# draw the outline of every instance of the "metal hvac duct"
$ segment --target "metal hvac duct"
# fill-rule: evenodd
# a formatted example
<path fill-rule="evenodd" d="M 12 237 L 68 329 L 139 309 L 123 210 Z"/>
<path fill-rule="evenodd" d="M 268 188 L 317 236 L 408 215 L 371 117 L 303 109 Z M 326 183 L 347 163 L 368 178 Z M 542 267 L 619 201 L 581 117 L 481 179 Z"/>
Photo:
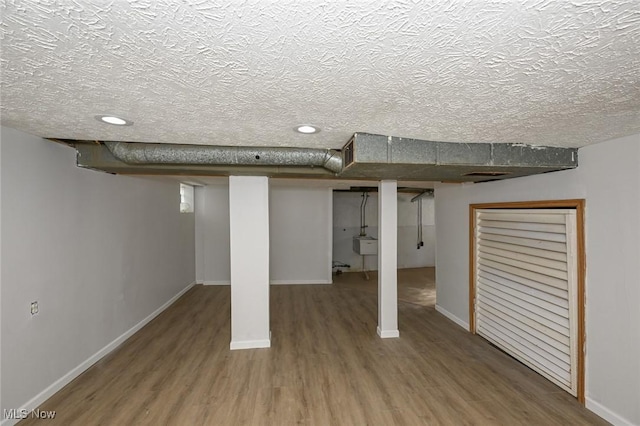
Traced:
<path fill-rule="evenodd" d="M 243 147 L 196 145 L 162 144 L 115 142 L 103 142 L 109 150 L 118 160 L 128 164 L 150 165 L 155 164 L 188 165 L 220 165 L 253 166 L 295 166 L 322 167 L 334 173 L 342 172 L 342 157 L 339 151 L 328 149 L 265 147 Z"/>
<path fill-rule="evenodd" d="M 81 167 L 121 174 L 168 174 L 224 176 L 235 174 L 248 174 L 274 177 L 355 179 L 376 180 L 392 179 L 397 180 L 459 182 L 478 182 L 519 177 L 576 168 L 578 164 L 578 149 L 508 143 L 455 143 L 431 141 L 361 133 L 355 133 L 342 150 L 309 148 L 192 145 L 109 141 L 55 140 L 74 146 L 77 151 L 77 164 Z"/>

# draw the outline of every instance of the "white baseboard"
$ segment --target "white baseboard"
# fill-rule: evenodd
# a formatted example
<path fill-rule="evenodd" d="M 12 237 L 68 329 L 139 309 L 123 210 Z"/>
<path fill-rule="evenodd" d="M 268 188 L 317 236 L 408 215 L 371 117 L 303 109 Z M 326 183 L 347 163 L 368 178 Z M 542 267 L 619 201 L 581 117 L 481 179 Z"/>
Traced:
<path fill-rule="evenodd" d="M 186 287 L 164 304 L 138 323 L 94 354 L 27 402 L 21 406 L 19 410 L 27 410 L 29 413 L 38 407 L 57 392 L 97 362 L 116 348 L 143 327 L 165 310 L 196 284 L 195 281 Z M 7 426 L 14 425 L 21 419 L 4 419 L 0 424 L 0 426 Z"/>
<path fill-rule="evenodd" d="M 332 284 L 332 280 L 274 280 L 270 280 L 270 285 L 298 285 L 325 284 Z M 206 285 L 230 285 L 230 281 L 202 281 L 201 284 Z"/>
<path fill-rule="evenodd" d="M 230 282 L 228 281 L 202 281 L 201 283 L 204 285 L 230 285 Z"/>
<path fill-rule="evenodd" d="M 230 341 L 230 350 L 254 349 L 261 348 L 271 348 L 271 343 L 270 339 L 263 339 L 265 340 L 241 341 Z"/>
<path fill-rule="evenodd" d="M 599 403 L 593 400 L 586 396 L 585 401 L 585 407 L 605 420 L 611 423 L 615 426 L 634 426 L 634 424 L 628 420 L 617 414 L 612 411 Z"/>
<path fill-rule="evenodd" d="M 302 285 L 323 284 L 332 284 L 332 280 L 270 280 L 270 285 Z"/>
<path fill-rule="evenodd" d="M 395 330 L 381 330 L 379 326 L 377 328 L 377 334 L 382 338 L 396 338 L 400 337 L 399 331 L 397 329 Z"/>
<path fill-rule="evenodd" d="M 461 327 L 468 331 L 469 331 L 469 324 L 456 316 L 447 310 L 441 307 L 440 305 L 436 304 L 435 308 L 437 312 L 441 313 L 443 315 Z"/>

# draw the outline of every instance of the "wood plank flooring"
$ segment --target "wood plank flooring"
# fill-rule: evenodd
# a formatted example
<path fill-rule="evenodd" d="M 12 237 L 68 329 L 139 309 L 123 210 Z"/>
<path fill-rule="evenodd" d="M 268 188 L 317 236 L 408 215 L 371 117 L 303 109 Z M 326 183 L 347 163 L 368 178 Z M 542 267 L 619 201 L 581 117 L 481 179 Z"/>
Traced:
<path fill-rule="evenodd" d="M 398 270 L 398 299 L 405 302 L 417 304 L 429 307 L 434 307 L 436 302 L 435 275 L 435 267 L 426 267 L 424 268 L 416 268 L 402 269 Z M 377 271 L 368 271 L 369 280 L 366 280 L 363 272 L 351 272 L 334 275 L 334 284 L 340 286 L 355 289 L 373 294 L 377 297 Z"/>
<path fill-rule="evenodd" d="M 41 409 L 58 411 L 55 420 L 42 420 L 50 425 L 366 425 L 596 425 L 608 424 L 578 404 L 576 400 L 521 364 L 491 346 L 479 337 L 471 335 L 435 311 L 433 307 L 399 301 L 400 338 L 382 340 L 376 334 L 377 299 L 374 279 L 363 283 L 351 278 L 330 285 L 271 286 L 272 349 L 230 351 L 230 286 L 195 286 L 171 307 L 112 353 L 44 403 Z M 19 425 L 28 425 L 39 421 L 28 419 Z"/>

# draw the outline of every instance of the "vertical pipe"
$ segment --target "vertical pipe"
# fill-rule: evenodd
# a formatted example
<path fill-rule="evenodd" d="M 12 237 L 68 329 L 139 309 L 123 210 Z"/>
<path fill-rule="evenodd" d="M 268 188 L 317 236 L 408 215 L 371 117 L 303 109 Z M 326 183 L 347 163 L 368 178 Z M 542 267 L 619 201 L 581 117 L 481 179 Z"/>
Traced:
<path fill-rule="evenodd" d="M 361 203 L 360 210 L 360 236 L 366 236 L 366 207 L 367 201 L 369 196 L 367 192 L 363 192 L 362 197 L 363 199 Z"/>
<path fill-rule="evenodd" d="M 423 240 L 423 229 L 422 223 L 423 225 L 422 217 L 423 213 L 422 204 L 423 199 L 421 197 L 418 201 L 418 241 L 417 248 L 419 249 L 424 245 Z"/>

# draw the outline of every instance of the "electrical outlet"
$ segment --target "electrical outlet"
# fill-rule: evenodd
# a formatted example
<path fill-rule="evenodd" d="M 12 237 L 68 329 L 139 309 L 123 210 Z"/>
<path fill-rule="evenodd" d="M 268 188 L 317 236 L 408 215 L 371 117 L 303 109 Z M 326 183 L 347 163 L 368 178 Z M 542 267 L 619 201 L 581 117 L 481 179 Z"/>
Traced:
<path fill-rule="evenodd" d="M 37 314 L 39 310 L 38 303 L 37 301 L 33 301 L 32 303 L 31 301 L 30 309 L 31 315 L 33 315 Z"/>

